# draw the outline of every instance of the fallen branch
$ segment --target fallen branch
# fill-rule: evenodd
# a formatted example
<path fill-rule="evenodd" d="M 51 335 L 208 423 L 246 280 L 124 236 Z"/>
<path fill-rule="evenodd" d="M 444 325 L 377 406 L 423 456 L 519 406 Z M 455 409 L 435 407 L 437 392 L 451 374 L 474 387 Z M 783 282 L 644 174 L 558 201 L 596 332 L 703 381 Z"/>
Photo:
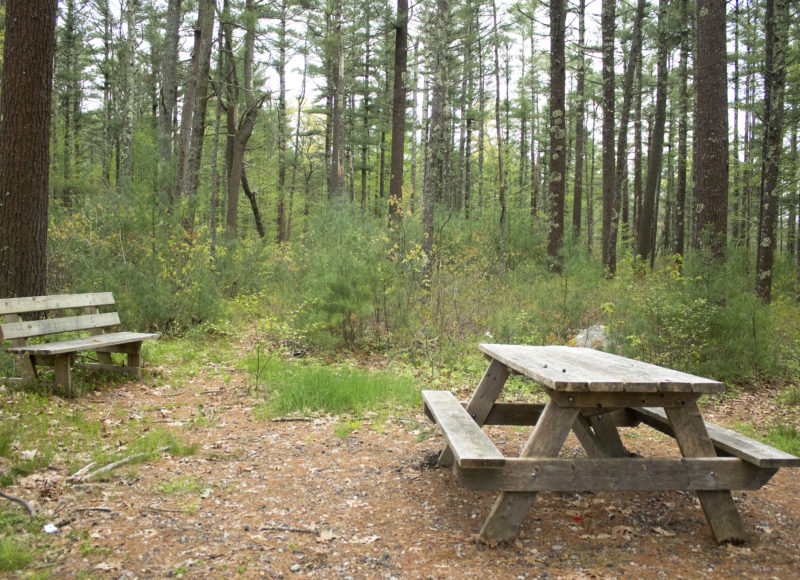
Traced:
<path fill-rule="evenodd" d="M 319 531 L 315 529 L 305 528 L 301 528 L 289 526 L 263 526 L 258 529 L 261 531 L 280 531 L 298 533 L 302 533 L 314 535 L 319 535 Z"/>
<path fill-rule="evenodd" d="M 0 496 L 1 496 L 24 507 L 28 512 L 30 516 L 34 516 L 36 512 L 32 505 L 24 499 L 13 496 L 0 491 Z"/>
<path fill-rule="evenodd" d="M 92 469 L 96 464 L 96 462 L 91 462 L 67 478 L 66 481 L 70 482 L 73 481 L 77 481 L 81 479 L 83 475 Z"/>
<path fill-rule="evenodd" d="M 141 458 L 146 457 L 154 453 L 159 453 L 165 451 L 169 448 L 168 446 L 158 447 L 154 452 L 145 452 L 133 454 L 121 459 L 89 472 L 85 472 L 78 477 L 72 476 L 71 480 L 78 481 L 84 481 L 105 473 L 112 471 L 116 468 Z"/>
<path fill-rule="evenodd" d="M 310 422 L 314 420 L 314 417 L 278 417 L 271 419 L 271 422 Z"/>

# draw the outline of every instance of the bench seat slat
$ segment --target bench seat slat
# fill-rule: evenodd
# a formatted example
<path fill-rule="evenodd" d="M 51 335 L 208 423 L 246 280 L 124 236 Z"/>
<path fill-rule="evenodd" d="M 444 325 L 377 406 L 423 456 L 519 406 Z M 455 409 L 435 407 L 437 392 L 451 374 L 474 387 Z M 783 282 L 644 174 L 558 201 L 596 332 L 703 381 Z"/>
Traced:
<path fill-rule="evenodd" d="M 128 331 L 78 338 L 57 342 L 15 347 L 9 347 L 7 352 L 18 354 L 30 353 L 36 355 L 54 355 L 86 350 L 90 350 L 146 340 L 158 338 L 159 334 L 127 332 Z"/>
<path fill-rule="evenodd" d="M 113 326 L 121 324 L 117 311 L 107 313 L 91 314 L 66 317 L 5 323 L 0 326 L 3 338 L 7 340 L 34 337 L 73 331 L 88 330 Z"/>
<path fill-rule="evenodd" d="M 111 292 L 99 292 L 84 294 L 71 294 L 0 299 L 0 316 L 8 314 L 19 314 L 71 308 L 78 308 L 92 306 L 103 306 L 114 305 L 115 301 Z"/>
<path fill-rule="evenodd" d="M 499 468 L 505 466 L 505 458 L 457 400 L 450 391 L 422 391 L 422 396 L 427 410 L 442 430 L 452 451 L 457 465 L 463 469 L 472 468 Z"/>
<path fill-rule="evenodd" d="M 453 395 L 450 391 L 422 391 L 422 397 L 425 402 L 425 407 L 442 430 L 458 466 L 465 469 L 470 468 L 482 467 L 499 468 L 505 465 L 506 460 L 500 452 Z"/>
<path fill-rule="evenodd" d="M 705 424 L 710 438 L 717 449 L 763 468 L 795 467 L 800 465 L 800 458 L 787 453 L 728 429 L 706 422 Z M 672 436 L 672 427 L 663 409 L 652 407 L 633 408 L 632 410 L 643 422 L 654 428 Z"/>

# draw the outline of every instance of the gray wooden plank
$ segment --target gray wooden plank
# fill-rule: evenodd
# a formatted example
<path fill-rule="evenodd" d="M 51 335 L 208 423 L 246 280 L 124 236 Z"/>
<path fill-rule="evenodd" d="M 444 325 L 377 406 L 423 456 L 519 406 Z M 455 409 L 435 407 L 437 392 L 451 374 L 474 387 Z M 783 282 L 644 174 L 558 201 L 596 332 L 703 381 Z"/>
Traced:
<path fill-rule="evenodd" d="M 120 324 L 119 315 L 115 312 L 85 315 L 7 323 L 0 325 L 0 332 L 5 340 L 42 336 L 65 332 L 87 330 L 94 328 L 101 328 L 114 326 Z"/>
<path fill-rule="evenodd" d="M 92 306 L 101 306 L 114 305 L 115 301 L 111 292 L 43 296 L 0 299 L 0 315 L 15 313 L 19 314 L 24 313 Z"/>
<path fill-rule="evenodd" d="M 471 491 L 541 492 L 546 491 L 594 491 L 725 490 L 734 489 L 747 490 L 760 489 L 778 470 L 759 468 L 738 458 L 508 458 L 503 469 L 455 470 L 456 478 Z"/>
<path fill-rule="evenodd" d="M 794 467 L 800 466 L 800 458 L 750 438 L 731 430 L 706 422 L 705 426 L 715 448 L 733 456 L 738 457 L 759 467 L 767 468 Z M 661 408 L 649 407 L 632 409 L 633 412 L 640 416 L 645 423 L 661 431 L 674 436 L 674 432 L 665 412 Z"/>
<path fill-rule="evenodd" d="M 453 395 L 448 391 L 422 391 L 422 395 L 426 409 L 441 428 L 455 459 L 456 464 L 463 468 L 487 467 L 494 468 L 502 467 L 505 463 L 505 458 Z"/>
<path fill-rule="evenodd" d="M 718 392 L 724 390 L 723 383 L 592 349 L 575 347 L 482 344 L 478 347 L 488 356 L 502 362 L 511 369 L 555 390 L 572 391 L 689 392 Z"/>
<path fill-rule="evenodd" d="M 11 347 L 6 350 L 12 353 L 30 353 L 36 355 L 42 354 L 47 355 L 54 355 L 98 348 L 108 347 L 158 338 L 158 334 L 149 333 L 119 332 L 107 334 L 90 336 L 63 341 L 16 347 Z"/>

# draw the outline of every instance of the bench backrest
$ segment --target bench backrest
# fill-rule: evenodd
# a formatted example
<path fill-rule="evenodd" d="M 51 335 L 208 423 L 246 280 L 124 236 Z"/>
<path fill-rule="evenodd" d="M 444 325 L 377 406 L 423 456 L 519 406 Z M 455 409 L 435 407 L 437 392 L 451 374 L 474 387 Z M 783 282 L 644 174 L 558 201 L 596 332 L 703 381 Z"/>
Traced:
<path fill-rule="evenodd" d="M 0 316 L 4 316 L 6 321 L 0 325 L 0 336 L 5 340 L 14 340 L 72 331 L 90 330 L 94 333 L 102 332 L 102 329 L 120 324 L 118 312 L 98 313 L 98 307 L 116 304 L 111 292 L 97 293 L 28 297 L 0 299 Z M 74 308 L 84 308 L 84 314 L 79 315 L 29 320 L 23 320 L 20 315 L 41 312 L 59 311 Z"/>

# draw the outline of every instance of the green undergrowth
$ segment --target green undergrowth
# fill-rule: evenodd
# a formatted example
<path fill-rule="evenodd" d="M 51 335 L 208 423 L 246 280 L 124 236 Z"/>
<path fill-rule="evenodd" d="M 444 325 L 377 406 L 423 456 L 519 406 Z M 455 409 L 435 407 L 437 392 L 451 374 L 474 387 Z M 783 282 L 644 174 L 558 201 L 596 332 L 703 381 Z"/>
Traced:
<path fill-rule="evenodd" d="M 419 390 L 415 381 L 411 378 L 380 372 L 369 372 L 348 367 L 334 368 L 313 363 L 309 364 L 293 363 L 274 358 L 259 367 L 258 362 L 252 356 L 245 359 L 245 366 L 252 374 L 252 380 L 256 390 L 263 398 L 263 402 L 256 409 L 257 417 L 268 418 L 287 415 L 294 413 L 319 414 L 343 414 L 362 415 L 368 412 L 394 412 L 420 405 Z"/>

